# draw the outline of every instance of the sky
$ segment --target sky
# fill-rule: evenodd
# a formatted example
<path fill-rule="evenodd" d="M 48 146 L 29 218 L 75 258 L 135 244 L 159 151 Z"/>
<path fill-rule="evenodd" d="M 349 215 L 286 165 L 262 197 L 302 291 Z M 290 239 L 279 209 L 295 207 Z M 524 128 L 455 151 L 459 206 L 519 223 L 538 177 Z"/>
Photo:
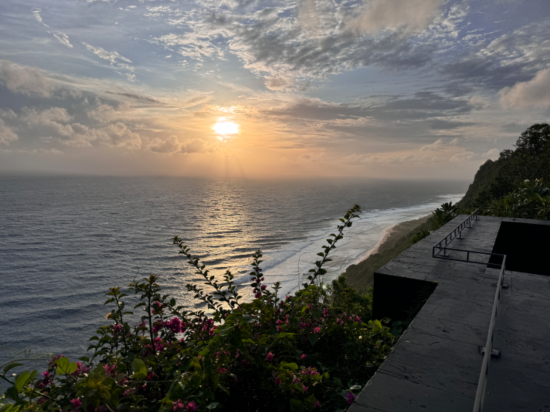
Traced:
<path fill-rule="evenodd" d="M 546 0 L 296 0 L 1 0 L 0 5 L 0 173 L 59 173 L 68 174 L 272 177 L 348 176 L 395 179 L 471 178 L 486 159 L 497 159 L 500 150 L 511 148 L 521 132 L 532 124 L 550 121 L 550 2 Z"/>

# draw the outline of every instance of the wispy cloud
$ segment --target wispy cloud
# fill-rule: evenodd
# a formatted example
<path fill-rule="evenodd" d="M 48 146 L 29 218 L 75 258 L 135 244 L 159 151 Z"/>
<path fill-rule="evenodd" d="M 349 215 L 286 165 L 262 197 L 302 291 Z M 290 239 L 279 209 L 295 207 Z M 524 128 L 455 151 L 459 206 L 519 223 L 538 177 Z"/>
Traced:
<path fill-rule="evenodd" d="M 43 20 L 40 14 L 42 10 L 40 9 L 33 9 L 32 12 L 35 18 L 38 22 L 42 24 L 46 27 L 49 27 Z"/>
<path fill-rule="evenodd" d="M 101 47 L 93 46 L 89 44 L 83 43 L 86 48 L 100 58 L 109 61 L 114 68 L 122 70 L 127 71 L 124 75 L 126 76 L 128 80 L 133 81 L 135 80 L 134 67 L 130 65 L 132 62 L 131 60 L 121 55 L 115 51 L 107 51 Z"/>
<path fill-rule="evenodd" d="M 70 43 L 69 38 L 67 34 L 60 32 L 56 32 L 58 33 L 54 33 L 54 37 L 62 44 L 70 48 L 73 48 L 73 45 Z"/>

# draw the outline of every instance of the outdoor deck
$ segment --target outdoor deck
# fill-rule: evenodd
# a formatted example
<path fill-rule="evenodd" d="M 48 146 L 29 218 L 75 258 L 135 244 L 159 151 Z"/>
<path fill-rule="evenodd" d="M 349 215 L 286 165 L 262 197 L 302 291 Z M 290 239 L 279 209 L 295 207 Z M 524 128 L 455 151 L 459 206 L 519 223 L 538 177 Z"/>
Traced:
<path fill-rule="evenodd" d="M 408 289 L 417 294 L 423 287 L 435 289 L 384 363 L 362 391 L 348 412 L 399 412 L 403 411 L 464 412 L 472 411 L 483 358 L 478 348 L 485 346 L 499 271 L 485 265 L 432 258 L 432 246 L 436 243 L 468 216 L 462 215 L 404 252 L 376 272 L 374 305 L 375 316 L 390 312 L 392 305 L 399 304 Z M 523 411 L 550 412 L 550 277 L 506 270 L 504 283 L 509 286 L 502 291 L 495 332 L 494 348 L 501 350 L 501 357 L 491 359 L 484 408 L 485 412 Z M 502 221 L 511 222 L 510 218 L 480 217 L 472 226 L 463 230 L 463 238 L 453 240 L 449 247 L 492 253 Z M 518 219 L 514 222 L 545 225 L 550 229 L 550 222 Z M 550 265 L 550 238 L 546 238 L 545 244 Z M 514 241 L 520 243 L 530 241 L 519 236 Z"/>

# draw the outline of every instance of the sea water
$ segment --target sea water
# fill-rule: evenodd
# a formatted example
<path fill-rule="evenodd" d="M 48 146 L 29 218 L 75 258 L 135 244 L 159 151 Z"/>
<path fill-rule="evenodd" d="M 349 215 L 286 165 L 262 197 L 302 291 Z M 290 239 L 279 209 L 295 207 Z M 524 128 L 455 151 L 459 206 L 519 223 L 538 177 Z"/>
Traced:
<path fill-rule="evenodd" d="M 109 308 L 103 305 L 109 286 L 126 286 L 134 279 L 153 273 L 159 275 L 161 285 L 182 304 L 190 308 L 200 308 L 199 304 L 185 288 L 188 283 L 201 284 L 201 280 L 172 243 L 173 236 L 181 237 L 219 280 L 227 269 L 234 273 L 245 300 L 251 297 L 249 273 L 252 253 L 262 249 L 266 283 L 282 282 L 281 295 L 286 295 L 300 286 L 330 233 L 334 233 L 340 217 L 355 204 L 359 204 L 363 211 L 331 254 L 333 261 L 326 266 L 325 281 L 333 279 L 377 244 L 386 229 L 400 222 L 425 216 L 444 202 L 460 200 L 467 187 L 467 181 L 405 181 L 350 179 L 256 180 L 228 178 L 210 179 L 164 177 L 128 177 L 0 176 L 0 358 L 0 366 L 23 349 L 30 349 L 36 353 L 61 353 L 73 360 L 86 354 L 88 340 L 105 320 Z"/>

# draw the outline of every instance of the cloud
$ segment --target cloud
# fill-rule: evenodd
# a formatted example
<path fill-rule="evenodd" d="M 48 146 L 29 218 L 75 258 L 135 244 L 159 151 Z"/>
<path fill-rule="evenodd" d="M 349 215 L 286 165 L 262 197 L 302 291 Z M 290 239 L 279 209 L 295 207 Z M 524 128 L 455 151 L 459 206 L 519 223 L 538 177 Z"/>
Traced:
<path fill-rule="evenodd" d="M 450 99 L 440 94 L 431 92 L 418 92 L 410 96 L 392 96 L 386 101 L 367 105 L 336 103 L 327 102 L 316 98 L 297 98 L 284 105 L 263 109 L 262 113 L 268 116 L 282 116 L 290 118 L 313 119 L 328 121 L 363 118 L 370 118 L 386 122 L 430 121 L 433 128 L 448 129 L 471 125 L 474 123 L 470 123 L 441 119 L 447 117 L 456 117 L 470 113 L 472 109 L 467 100 L 461 99 Z"/>
<path fill-rule="evenodd" d="M 200 139 L 195 139 L 183 143 L 180 149 L 180 153 L 184 153 L 188 154 L 197 153 L 204 151 L 205 148 L 206 150 L 206 145 L 204 141 Z"/>
<path fill-rule="evenodd" d="M 492 92 L 523 82 L 531 80 L 537 73 L 550 65 L 550 41 L 548 37 L 550 30 L 550 18 L 542 21 L 533 22 L 501 35 L 491 40 L 489 35 L 484 35 L 484 39 L 475 46 L 469 45 L 467 55 L 459 59 L 444 63 L 439 70 L 440 74 L 449 79 L 449 90 L 454 87 L 462 93 L 469 93 L 483 84 L 483 88 Z"/>
<path fill-rule="evenodd" d="M 489 159 L 494 160 L 498 159 L 500 155 L 500 150 L 494 148 L 482 153 L 476 153 L 471 151 L 467 151 L 453 155 L 450 159 L 451 162 L 458 163 L 472 162 L 475 161 L 477 162 Z"/>
<path fill-rule="evenodd" d="M 207 57 L 212 57 L 216 55 L 220 57 L 223 56 L 223 51 L 210 42 L 208 37 L 202 37 L 196 33 L 187 33 L 182 35 L 172 34 L 168 34 L 154 39 L 153 42 L 164 45 L 166 48 L 171 47 L 178 46 L 176 51 L 183 56 L 188 57 L 201 62 Z"/>
<path fill-rule="evenodd" d="M 140 149 L 141 147 L 142 140 L 140 135 L 134 132 L 125 124 L 121 122 L 117 122 L 97 131 L 96 134 L 101 142 L 114 147 L 123 147 L 131 149 Z"/>
<path fill-rule="evenodd" d="M 424 151 L 439 150 L 445 147 L 450 143 L 447 142 L 443 140 L 445 139 L 438 139 L 433 143 L 426 145 L 423 146 L 419 148 L 420 151 Z"/>
<path fill-rule="evenodd" d="M 110 52 L 100 47 L 96 47 L 83 42 L 87 49 L 95 54 L 101 58 L 109 61 L 113 64 L 117 63 L 117 60 L 121 60 L 128 63 L 132 63 L 132 61 L 120 55 L 118 52 L 114 51 Z"/>
<path fill-rule="evenodd" d="M 146 96 L 131 93 L 115 92 L 107 91 L 104 93 L 115 95 L 126 97 L 133 99 L 139 100 L 151 103 L 160 103 L 159 101 L 153 98 Z"/>
<path fill-rule="evenodd" d="M 39 97 L 46 98 L 50 97 L 54 88 L 53 84 L 43 75 L 41 70 L 31 67 L 18 65 L 7 61 L 0 61 L 0 80 L 10 91 L 32 97 Z"/>
<path fill-rule="evenodd" d="M 439 12 L 443 4 L 443 0 L 374 0 L 366 4 L 363 11 L 352 24 L 352 28 L 363 33 L 377 34 L 385 30 L 395 30 L 402 28 L 407 32 L 416 32 L 426 29 Z"/>
<path fill-rule="evenodd" d="M 154 152 L 165 153 L 172 153 L 177 152 L 180 148 L 180 144 L 178 138 L 173 135 L 165 139 L 155 138 L 151 143 L 149 149 Z"/>
<path fill-rule="evenodd" d="M 56 39 L 62 44 L 70 48 L 73 48 L 73 45 L 69 42 L 69 38 L 67 34 L 60 32 L 58 32 L 53 34 Z"/>
<path fill-rule="evenodd" d="M 94 144 L 100 144 L 115 147 L 121 147 L 129 149 L 139 149 L 143 146 L 141 136 L 133 131 L 124 123 L 120 121 L 96 128 L 74 121 L 73 117 L 65 108 L 57 107 L 52 107 L 44 110 L 33 108 L 24 108 L 21 115 L 17 118 L 19 129 L 25 132 L 27 143 L 40 141 L 47 143 L 53 143 L 57 142 L 64 146 L 79 147 L 90 147 Z"/>
<path fill-rule="evenodd" d="M 412 153 L 376 153 L 372 154 L 353 154 L 346 156 L 341 159 L 341 163 L 348 165 L 392 165 L 400 165 L 421 164 L 425 165 L 430 163 L 434 163 L 437 159 L 436 157 L 426 154 Z"/>
<path fill-rule="evenodd" d="M 32 12 L 35 18 L 38 22 L 42 24 L 46 27 L 50 27 L 48 25 L 44 23 L 42 18 L 40 14 L 41 13 L 41 9 L 33 9 Z"/>
<path fill-rule="evenodd" d="M 131 73 L 123 73 L 129 81 L 135 82 L 134 67 L 129 64 L 133 62 L 129 59 L 121 55 L 115 51 L 108 51 L 100 47 L 96 47 L 86 43 L 81 43 L 90 51 L 102 59 L 109 61 L 113 67 L 130 72 Z"/>
<path fill-rule="evenodd" d="M 14 132 L 14 130 L 7 125 L 5 123 L 1 118 L 0 121 L 0 143 L 3 144 L 7 145 L 11 144 L 9 143 L 18 139 L 18 135 Z"/>
<path fill-rule="evenodd" d="M 538 72 L 533 79 L 525 82 L 518 82 L 512 87 L 505 87 L 499 92 L 500 102 L 504 108 L 535 108 L 540 107 L 545 108 L 550 107 L 550 68 Z"/>

